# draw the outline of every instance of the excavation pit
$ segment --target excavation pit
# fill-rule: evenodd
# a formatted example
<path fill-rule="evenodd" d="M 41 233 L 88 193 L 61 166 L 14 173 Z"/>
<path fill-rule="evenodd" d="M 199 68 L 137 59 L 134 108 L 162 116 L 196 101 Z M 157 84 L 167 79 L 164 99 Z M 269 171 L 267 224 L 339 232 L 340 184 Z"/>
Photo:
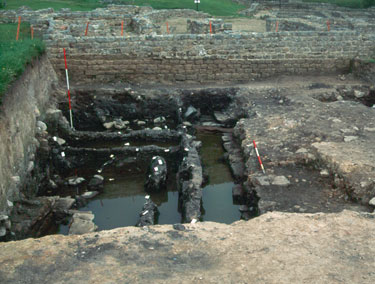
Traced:
<path fill-rule="evenodd" d="M 149 214 L 148 210 L 141 209 L 150 199 L 157 207 L 151 224 L 169 224 L 200 221 L 215 221 L 229 223 L 249 217 L 248 211 L 256 212 L 255 207 L 250 210 L 246 204 L 256 204 L 245 198 L 240 202 L 233 200 L 232 189 L 236 182 L 225 159 L 223 144 L 222 133 L 230 132 L 238 119 L 245 114 L 241 111 L 231 114 L 227 111 L 236 106 L 233 102 L 237 89 L 179 90 L 171 94 L 152 95 L 152 99 L 146 99 L 140 91 L 125 91 L 121 94 L 102 94 L 78 91 L 74 94 L 80 98 L 74 103 L 73 130 L 69 127 L 70 115 L 65 103 L 60 104 L 64 118 L 58 126 L 53 138 L 52 159 L 56 187 L 40 191 L 41 195 L 68 197 L 74 197 L 76 210 L 69 213 L 72 217 L 63 219 L 58 231 L 66 234 L 72 226 L 74 215 L 80 212 L 95 215 L 93 221 L 99 230 L 140 224 L 143 214 Z M 145 185 L 154 168 L 158 172 L 157 167 L 151 166 L 151 173 L 147 169 L 154 159 L 159 156 L 165 159 L 168 171 L 166 186 L 159 192 L 147 192 Z M 97 191 L 90 185 L 99 175 L 105 180 Z M 56 143 L 61 140 L 56 137 L 63 137 L 64 143 Z M 71 218 L 69 227 L 66 220 Z M 93 196 L 88 199 L 83 196 Z"/>
<path fill-rule="evenodd" d="M 335 172 L 325 170 L 325 166 L 309 162 L 309 153 L 296 151 L 300 148 L 299 142 L 293 141 L 268 145 L 270 137 L 256 138 L 274 123 L 281 126 L 279 117 L 270 124 L 260 116 L 260 112 L 269 112 L 271 118 L 280 111 L 287 113 L 299 106 L 288 93 L 277 89 L 266 89 L 255 93 L 244 88 L 222 88 L 159 89 L 117 89 L 110 91 L 79 90 L 72 93 L 80 98 L 73 102 L 73 130 L 70 125 L 66 101 L 59 104 L 62 109 L 59 119 L 50 122 L 48 143 L 50 147 L 48 163 L 50 180 L 41 182 L 39 196 L 66 200 L 72 207 L 54 213 L 51 229 L 42 231 L 40 235 L 48 233 L 73 234 L 89 231 L 111 229 L 125 226 L 186 223 L 201 221 L 214 221 L 228 224 L 243 219 L 247 220 L 267 211 L 278 211 L 302 213 L 337 212 L 347 209 L 358 211 L 369 211 L 368 207 L 355 203 L 336 181 Z M 154 184 L 158 178 L 156 173 L 163 170 L 153 159 L 166 161 L 165 182 L 160 183 L 160 191 L 147 190 L 146 184 Z M 254 153 L 253 144 L 246 142 L 248 130 L 258 141 L 266 173 L 262 173 Z M 283 153 L 286 149 L 298 152 L 295 160 L 284 161 Z M 326 91 L 329 86 L 322 84 L 309 89 Z M 294 119 L 285 121 L 286 129 L 295 127 Z"/>

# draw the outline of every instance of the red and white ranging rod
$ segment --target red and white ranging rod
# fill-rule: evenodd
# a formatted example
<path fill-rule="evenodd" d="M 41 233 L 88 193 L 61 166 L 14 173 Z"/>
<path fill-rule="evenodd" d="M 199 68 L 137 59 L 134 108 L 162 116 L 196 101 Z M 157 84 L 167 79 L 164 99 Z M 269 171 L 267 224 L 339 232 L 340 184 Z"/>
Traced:
<path fill-rule="evenodd" d="M 69 81 L 68 70 L 67 65 L 66 52 L 65 48 L 63 48 L 64 56 L 65 68 L 66 78 L 67 88 L 69 104 L 70 120 L 70 124 L 72 129 L 74 128 L 73 125 L 72 113 L 71 100 L 70 90 Z"/>
<path fill-rule="evenodd" d="M 256 152 L 257 157 L 261 168 L 264 174 L 265 174 L 265 170 L 260 157 L 256 144 L 255 140 L 253 140 L 254 148 Z"/>

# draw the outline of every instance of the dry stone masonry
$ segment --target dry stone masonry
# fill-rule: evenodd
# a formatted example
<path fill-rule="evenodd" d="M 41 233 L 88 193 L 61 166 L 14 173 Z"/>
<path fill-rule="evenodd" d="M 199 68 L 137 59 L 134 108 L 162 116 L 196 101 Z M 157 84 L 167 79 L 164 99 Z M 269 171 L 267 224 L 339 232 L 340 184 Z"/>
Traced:
<path fill-rule="evenodd" d="M 356 57 L 363 57 L 370 53 L 375 45 L 375 34 L 364 35 L 358 32 L 290 32 L 268 33 L 197 35 L 137 36 L 124 38 L 118 37 L 74 37 L 70 35 L 50 35 L 46 41 L 48 46 L 50 60 L 60 75 L 64 75 L 64 65 L 61 51 L 63 47 L 67 48 L 71 75 L 73 82 L 87 82 L 94 80 L 101 82 L 122 81 L 122 82 L 153 83 L 199 82 L 203 83 L 214 82 L 246 82 L 253 79 L 269 77 L 277 75 L 310 74 L 345 72 L 349 70 L 350 60 Z"/>
<path fill-rule="evenodd" d="M 100 82 L 159 83 L 194 82 L 207 83 L 218 82 L 245 82 L 258 78 L 266 78 L 281 74 L 285 75 L 341 72 L 350 70 L 350 60 L 357 57 L 366 57 L 374 52 L 375 40 L 373 29 L 375 9 L 354 10 L 323 4 L 296 3 L 292 1 L 283 2 L 281 10 L 278 1 L 257 1 L 257 10 L 267 8 L 270 12 L 264 16 L 269 33 L 237 33 L 232 30 L 231 25 L 219 19 L 210 19 L 207 14 L 191 10 L 164 10 L 156 11 L 149 7 L 123 6 L 113 5 L 87 12 L 73 12 L 66 8 L 56 13 L 51 9 L 33 11 L 25 7 L 16 11 L 1 11 L 0 22 L 16 22 L 19 15 L 25 21 L 30 21 L 36 33 L 43 34 L 48 48 L 48 55 L 58 74 L 63 76 L 64 70 L 62 48 L 66 48 L 73 82 L 89 82 L 93 80 Z M 170 18 L 187 17 L 187 34 L 161 35 L 166 19 Z M 124 21 L 125 36 L 121 36 L 121 21 Z M 326 20 L 330 21 L 331 31 L 327 31 Z M 209 24 L 211 20 L 213 35 L 209 34 Z M 89 23 L 87 36 L 84 36 L 87 23 Z M 278 33 L 274 32 L 276 27 L 278 21 Z"/>

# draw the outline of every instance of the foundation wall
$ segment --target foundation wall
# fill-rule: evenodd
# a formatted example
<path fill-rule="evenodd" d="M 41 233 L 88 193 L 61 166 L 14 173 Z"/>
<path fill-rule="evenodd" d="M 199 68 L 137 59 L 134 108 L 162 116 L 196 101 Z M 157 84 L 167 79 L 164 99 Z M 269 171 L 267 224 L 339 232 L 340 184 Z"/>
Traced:
<path fill-rule="evenodd" d="M 46 106 L 51 104 L 52 86 L 56 79 L 54 71 L 46 56 L 33 61 L 26 70 L 20 79 L 16 81 L 2 98 L 2 104 L 0 107 L 0 213 L 8 213 L 9 208 L 7 200 L 12 201 L 19 199 L 21 186 L 26 186 L 26 191 L 29 184 L 25 184 L 25 182 L 33 170 L 33 162 L 39 142 L 34 138 L 37 130 L 37 120 L 43 113 Z"/>
<path fill-rule="evenodd" d="M 375 59 L 373 58 L 371 59 L 362 60 L 358 59 L 353 61 L 352 63 L 351 70 L 355 75 L 361 79 L 366 81 L 373 85 L 373 89 L 375 90 Z"/>
<path fill-rule="evenodd" d="M 144 36 L 122 37 L 77 37 L 57 35 L 51 35 L 47 41 L 49 57 L 57 72 L 60 76 L 64 76 L 63 47 L 67 49 L 69 72 L 72 82 L 78 82 L 82 83 L 91 81 L 104 82 L 120 81 L 135 83 L 165 83 L 188 82 L 196 83 L 223 82 L 245 82 L 257 78 L 264 78 L 281 75 L 325 73 L 326 74 L 349 71 L 350 61 L 356 57 L 365 57 L 373 52 L 375 44 L 375 34 L 366 35 L 355 32 L 309 32 L 256 33 L 242 34 L 193 35 Z"/>

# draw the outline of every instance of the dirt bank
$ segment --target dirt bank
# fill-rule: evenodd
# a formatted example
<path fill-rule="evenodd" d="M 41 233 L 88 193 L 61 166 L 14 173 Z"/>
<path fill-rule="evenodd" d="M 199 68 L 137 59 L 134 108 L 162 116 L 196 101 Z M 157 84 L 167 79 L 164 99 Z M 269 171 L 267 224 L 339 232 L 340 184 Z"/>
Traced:
<path fill-rule="evenodd" d="M 39 239 L 28 239 L 23 241 L 4 243 L 0 252 L 0 283 L 144 283 L 150 281 L 154 283 L 334 283 L 373 283 L 375 268 L 375 230 L 374 215 L 345 211 L 338 214 L 305 214 L 269 213 L 247 222 L 241 221 L 228 225 L 208 222 L 185 226 L 185 230 L 176 230 L 170 225 L 139 228 L 132 227 L 94 233 L 82 236 L 50 236 Z"/>

